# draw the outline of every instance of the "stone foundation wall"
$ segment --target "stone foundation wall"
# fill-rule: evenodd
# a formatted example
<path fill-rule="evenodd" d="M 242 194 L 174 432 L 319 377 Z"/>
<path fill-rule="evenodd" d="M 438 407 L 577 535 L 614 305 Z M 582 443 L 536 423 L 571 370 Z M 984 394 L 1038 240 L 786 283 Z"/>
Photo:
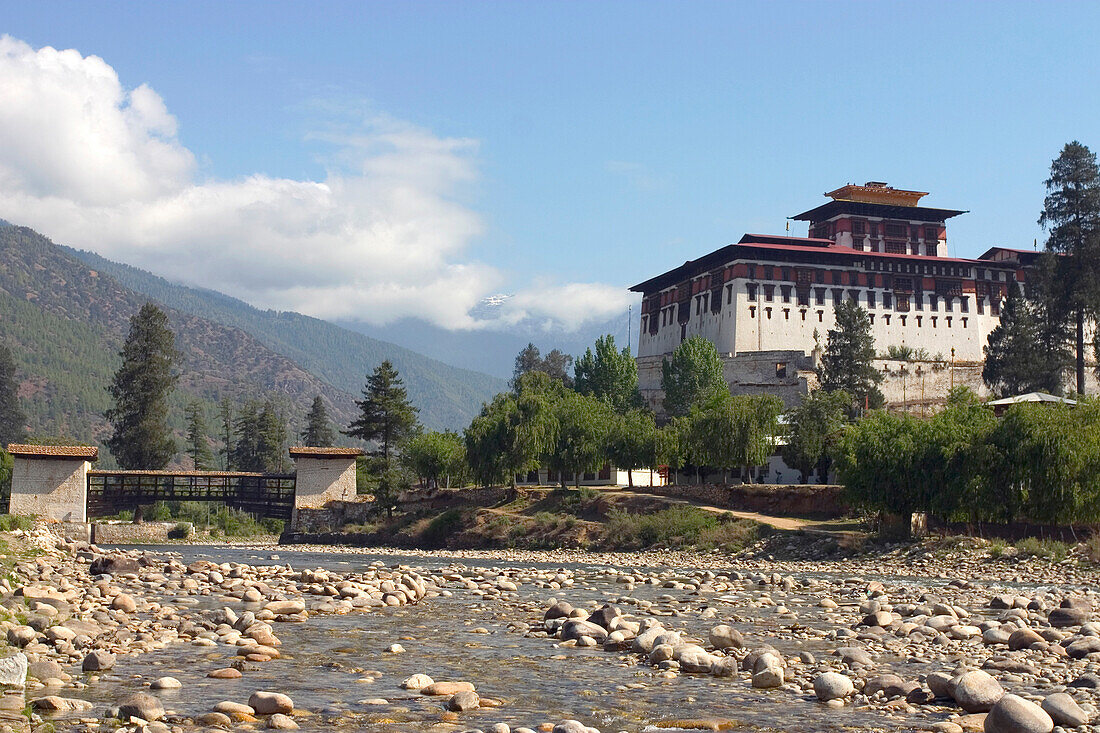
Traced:
<path fill-rule="evenodd" d="M 755 512 L 780 516 L 795 516 L 825 518 L 835 518 L 845 516 L 850 510 L 843 500 L 843 487 L 836 485 L 786 485 L 752 484 L 734 485 L 702 484 L 658 487 L 645 487 L 644 492 L 665 496 L 693 500 L 733 510 Z"/>

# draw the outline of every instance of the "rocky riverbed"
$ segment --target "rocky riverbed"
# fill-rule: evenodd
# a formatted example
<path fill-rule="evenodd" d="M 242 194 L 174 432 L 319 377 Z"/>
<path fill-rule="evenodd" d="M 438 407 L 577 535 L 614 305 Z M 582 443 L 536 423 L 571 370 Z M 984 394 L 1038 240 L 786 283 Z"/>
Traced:
<path fill-rule="evenodd" d="M 0 624 L 12 650 L 0 663 L 0 682 L 10 683 L 0 702 L 0 722 L 9 729 L 173 731 L 259 729 L 426 731 L 653 731 L 668 729 L 1023 731 L 1100 730 L 1100 622 L 1095 570 L 1078 561 L 998 560 L 966 547 L 931 551 L 899 546 L 868 557 L 813 561 L 813 541 L 777 560 L 775 544 L 733 557 L 665 552 L 606 554 L 531 552 L 402 553 L 334 548 L 185 548 L 111 550 L 61 540 L 41 526 L 19 541 L 38 550 L 0 584 L 7 616 Z"/>

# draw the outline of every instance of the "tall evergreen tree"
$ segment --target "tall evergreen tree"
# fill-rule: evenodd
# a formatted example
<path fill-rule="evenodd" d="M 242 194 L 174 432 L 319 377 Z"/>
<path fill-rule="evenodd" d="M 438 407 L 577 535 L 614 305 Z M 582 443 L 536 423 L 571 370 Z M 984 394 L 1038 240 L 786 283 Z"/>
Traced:
<path fill-rule="evenodd" d="M 1052 345 L 1047 343 L 1037 306 L 1024 298 L 1016 288 L 1012 287 L 1001 311 L 999 324 L 989 334 L 982 374 L 984 382 L 998 396 L 1008 396 L 1040 391 L 1058 395 L 1062 393 L 1063 371 L 1068 364 L 1069 357 L 1064 341 Z"/>
<path fill-rule="evenodd" d="M 1085 388 L 1085 320 L 1096 313 L 1100 302 L 1100 174 L 1095 155 L 1084 144 L 1074 141 L 1067 144 L 1051 165 L 1050 176 L 1045 182 L 1047 193 L 1038 223 L 1050 232 L 1045 246 L 1048 251 L 1069 256 L 1057 259 L 1058 281 L 1062 287 L 1057 301 L 1063 304 L 1075 327 L 1076 391 L 1083 395 Z"/>
<path fill-rule="evenodd" d="M 25 439 L 27 418 L 21 409 L 18 398 L 18 390 L 19 384 L 16 378 L 14 359 L 11 351 L 6 345 L 0 345 L 0 450 L 4 450 L 9 443 L 17 443 Z"/>
<path fill-rule="evenodd" d="M 821 388 L 828 392 L 842 390 L 853 396 L 859 407 L 877 408 L 883 404 L 884 399 L 877 386 L 884 377 L 872 364 L 875 357 L 874 342 L 868 313 L 854 301 L 845 301 L 835 306 L 835 326 L 827 332 L 827 340 L 818 374 Z"/>
<path fill-rule="evenodd" d="M 218 413 L 223 444 L 221 451 L 224 461 L 224 467 L 226 471 L 232 470 L 232 462 L 231 458 L 233 451 L 233 430 L 234 420 L 232 403 L 227 396 L 219 402 Z"/>
<path fill-rule="evenodd" d="M 203 405 L 198 400 L 191 400 L 185 409 L 187 425 L 187 453 L 191 457 L 194 470 L 199 471 L 213 470 L 213 454 L 209 445 L 208 431 Z"/>
<path fill-rule="evenodd" d="M 317 395 L 306 418 L 306 426 L 300 435 L 300 439 L 305 446 L 320 447 L 329 447 L 333 445 L 335 440 L 335 434 L 328 416 L 322 397 Z"/>
<path fill-rule="evenodd" d="M 122 469 L 163 469 L 172 459 L 178 450 L 167 425 L 168 398 L 179 376 L 173 372 L 179 356 L 175 348 L 175 336 L 169 327 L 167 315 L 152 303 L 147 303 L 131 318 L 129 333 L 120 354 L 122 362 L 108 390 L 114 404 L 105 415 L 114 428 L 106 444 Z"/>
<path fill-rule="evenodd" d="M 613 335 L 607 334 L 596 339 L 595 352 L 590 347 L 575 363 L 575 388 L 579 393 L 592 396 L 606 403 L 618 414 L 623 414 L 631 409 L 641 407 L 643 402 L 638 386 L 637 364 L 627 348 L 617 351 Z"/>
<path fill-rule="evenodd" d="M 231 456 L 231 462 L 236 470 L 271 473 L 284 473 L 290 471 L 286 448 L 286 422 L 272 399 L 263 401 L 249 400 L 240 409 L 233 426 L 236 438 Z"/>
<path fill-rule="evenodd" d="M 361 415 L 350 424 L 344 434 L 374 443 L 375 447 L 370 451 L 371 455 L 382 460 L 384 471 L 391 469 L 391 460 L 401 442 L 415 434 L 418 428 L 417 415 L 419 411 L 408 399 L 407 392 L 397 371 L 389 360 L 385 360 L 369 377 L 363 393 L 364 399 L 355 401 Z"/>
<path fill-rule="evenodd" d="M 664 393 L 664 409 L 670 417 L 686 416 L 692 405 L 716 391 L 728 391 L 728 386 L 724 378 L 722 364 L 713 343 L 701 336 L 695 335 L 687 339 L 677 346 L 670 358 L 662 361 L 662 389 Z"/>

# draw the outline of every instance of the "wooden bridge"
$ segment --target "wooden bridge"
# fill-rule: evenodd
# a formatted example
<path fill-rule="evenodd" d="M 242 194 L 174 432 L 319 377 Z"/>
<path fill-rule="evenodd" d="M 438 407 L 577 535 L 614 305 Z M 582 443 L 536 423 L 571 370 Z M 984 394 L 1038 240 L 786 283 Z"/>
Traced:
<path fill-rule="evenodd" d="M 296 465 L 294 474 L 191 471 L 94 471 L 89 465 L 99 457 L 96 447 L 74 446 L 42 446 L 11 444 L 7 449 L 14 459 L 10 508 L 12 514 L 32 514 L 67 522 L 81 522 L 160 501 L 215 501 L 258 516 L 288 520 L 292 529 L 295 524 L 298 509 L 315 509 L 333 501 L 351 501 L 356 497 L 355 462 L 362 451 L 348 448 L 296 447 L 288 450 Z"/>
<path fill-rule="evenodd" d="M 117 515 L 120 511 L 160 501 L 195 501 L 223 503 L 230 508 L 245 511 L 257 516 L 291 520 L 295 504 L 296 475 L 228 472 L 94 471 L 87 471 L 87 518 L 92 518 Z"/>

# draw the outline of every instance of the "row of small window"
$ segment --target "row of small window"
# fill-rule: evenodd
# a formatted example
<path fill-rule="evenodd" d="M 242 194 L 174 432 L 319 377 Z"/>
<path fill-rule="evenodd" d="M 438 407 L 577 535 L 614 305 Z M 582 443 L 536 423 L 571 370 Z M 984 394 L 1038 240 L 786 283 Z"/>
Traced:
<path fill-rule="evenodd" d="M 898 319 L 899 324 L 904 328 L 907 324 L 908 318 L 913 318 L 917 328 L 923 327 L 925 317 L 920 315 L 912 316 L 902 315 L 882 314 L 881 318 L 884 324 L 890 326 L 892 317 Z M 774 308 L 765 306 L 763 310 L 765 319 L 772 320 Z M 939 316 L 928 316 L 932 328 L 938 328 Z M 784 320 L 790 320 L 791 308 L 781 308 Z M 750 306 L 749 311 L 750 318 L 756 319 L 758 306 Z M 963 329 L 968 328 L 968 317 L 963 316 L 958 318 Z M 944 316 L 944 320 L 947 328 L 952 328 L 953 316 Z M 815 311 L 818 323 L 823 323 L 824 310 Z M 807 321 L 807 309 L 798 309 L 802 321 Z M 871 325 L 875 324 L 875 314 L 869 314 Z"/>
<path fill-rule="evenodd" d="M 908 262 L 884 261 L 873 259 L 865 264 L 867 270 L 878 272 L 891 272 L 946 277 L 972 278 L 973 274 L 970 266 L 951 264 L 932 264 L 920 262 Z M 747 268 L 747 278 L 751 279 L 793 281 L 792 272 L 795 268 L 780 266 L 749 264 Z M 1005 282 L 1007 273 L 1000 271 L 977 269 L 977 278 Z M 834 285 L 841 279 L 856 279 L 858 270 L 832 270 Z M 812 278 L 815 284 L 825 284 L 825 269 L 814 268 Z M 809 273 L 802 269 L 797 279 L 809 283 Z"/>
<path fill-rule="evenodd" d="M 884 291 L 881 294 L 881 308 L 895 308 L 900 311 L 908 311 L 912 305 L 916 310 L 924 310 L 924 294 L 916 293 L 911 296 Z M 878 307 L 879 297 L 874 290 L 866 290 L 862 304 L 860 290 L 845 290 L 841 288 L 831 288 L 831 292 L 834 305 L 842 303 L 846 297 L 857 304 L 865 305 L 868 309 Z M 941 298 L 946 312 L 952 312 L 954 301 L 958 300 L 960 312 L 969 312 L 969 297 L 955 294 L 938 295 L 929 295 L 927 299 L 929 310 L 938 311 Z M 758 290 L 762 289 L 764 302 L 774 302 L 776 286 L 765 284 L 760 289 L 756 283 L 746 283 L 747 298 L 751 303 L 758 300 Z M 814 305 L 825 305 L 826 288 L 813 288 Z M 792 286 L 779 286 L 782 303 L 792 303 Z M 795 292 L 795 297 L 799 306 L 809 306 L 809 290 Z M 984 299 L 979 298 L 976 302 L 978 314 L 984 313 Z"/>

